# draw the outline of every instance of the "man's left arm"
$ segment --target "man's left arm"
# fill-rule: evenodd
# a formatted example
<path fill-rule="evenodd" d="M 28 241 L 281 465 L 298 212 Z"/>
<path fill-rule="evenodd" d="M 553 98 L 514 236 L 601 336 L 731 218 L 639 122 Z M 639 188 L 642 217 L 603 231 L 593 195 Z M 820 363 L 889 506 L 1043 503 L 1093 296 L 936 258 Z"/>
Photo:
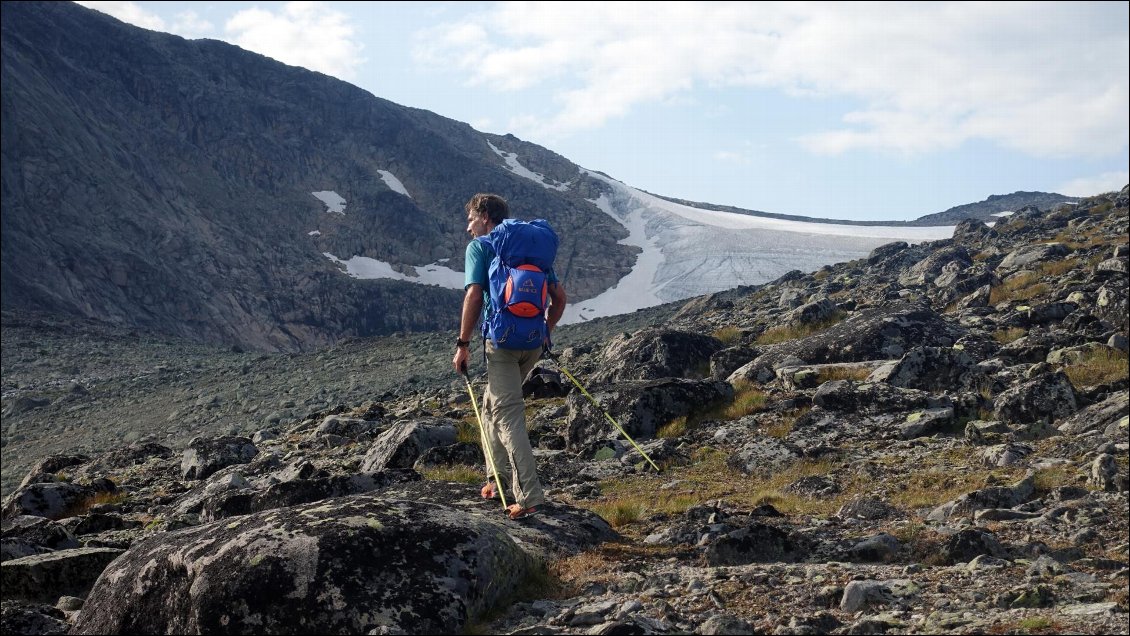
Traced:
<path fill-rule="evenodd" d="M 567 301 L 567 297 L 564 286 L 560 281 L 548 285 L 548 292 L 550 301 L 547 311 L 547 316 L 546 321 L 548 330 L 551 334 L 563 314 Z"/>

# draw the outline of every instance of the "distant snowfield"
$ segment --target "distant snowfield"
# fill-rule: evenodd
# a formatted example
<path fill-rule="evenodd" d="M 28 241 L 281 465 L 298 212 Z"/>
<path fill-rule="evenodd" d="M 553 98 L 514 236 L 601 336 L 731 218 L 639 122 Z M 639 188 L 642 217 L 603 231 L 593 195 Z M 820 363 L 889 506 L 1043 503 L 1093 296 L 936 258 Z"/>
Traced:
<path fill-rule="evenodd" d="M 641 249 L 632 270 L 608 290 L 591 299 L 569 303 L 560 324 L 570 324 L 594 318 L 629 313 L 639 309 L 746 285 L 767 283 L 794 269 L 807 273 L 827 265 L 866 257 L 877 246 L 900 240 L 910 243 L 951 238 L 954 226 L 916 227 L 864 226 L 804 222 L 701 209 L 675 203 L 644 193 L 596 172 L 584 170 L 585 174 L 608 185 L 610 190 L 591 202 L 626 228 L 630 235 L 620 242 Z M 345 266 L 346 273 L 357 278 L 388 278 L 463 290 L 464 274 L 439 263 L 411 268 L 415 276 L 398 273 L 391 264 L 358 255 L 345 261 L 325 252 L 326 257 Z M 505 159 L 513 172 L 549 188 L 564 190 L 569 186 L 549 186 L 544 177 L 523 167 L 514 153 L 505 153 L 491 145 L 492 149 Z"/>
<path fill-rule="evenodd" d="M 667 201 L 627 186 L 598 173 L 587 171 L 588 175 L 609 185 L 612 191 L 591 202 L 617 220 L 631 233 L 621 243 L 642 248 L 633 270 L 615 286 L 594 298 L 568 305 L 561 324 L 569 324 L 597 317 L 633 312 L 638 309 L 737 287 L 767 283 L 794 269 L 809 272 L 824 265 L 861 258 L 880 245 L 894 241 L 920 242 L 952 237 L 953 226 L 919 227 L 863 226 L 802 222 L 699 209 Z"/>
<path fill-rule="evenodd" d="M 339 258 L 328 252 L 322 254 L 332 261 L 345 266 L 347 274 L 355 278 L 364 279 L 377 279 L 381 278 L 399 280 L 434 286 L 460 290 L 464 288 L 464 273 L 456 271 L 438 263 L 422 266 L 408 266 L 415 274 L 409 275 L 396 271 L 390 263 L 367 257 L 355 256 L 345 260 Z"/>

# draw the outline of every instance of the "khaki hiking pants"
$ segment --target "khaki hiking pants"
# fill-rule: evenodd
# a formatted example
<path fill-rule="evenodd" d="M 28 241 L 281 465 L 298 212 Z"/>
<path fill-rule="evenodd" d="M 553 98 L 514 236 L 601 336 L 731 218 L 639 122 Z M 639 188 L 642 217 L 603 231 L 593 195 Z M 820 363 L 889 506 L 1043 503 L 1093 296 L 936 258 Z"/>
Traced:
<path fill-rule="evenodd" d="M 544 493 L 536 471 L 536 464 L 526 428 L 522 382 L 539 360 L 542 352 L 541 348 L 527 351 L 496 348 L 487 339 L 486 348 L 488 384 L 483 396 L 483 425 L 499 477 L 504 482 L 497 486 L 502 489 L 509 478 L 515 502 L 526 508 L 544 503 Z M 488 460 L 487 472 L 490 477 L 495 477 Z"/>

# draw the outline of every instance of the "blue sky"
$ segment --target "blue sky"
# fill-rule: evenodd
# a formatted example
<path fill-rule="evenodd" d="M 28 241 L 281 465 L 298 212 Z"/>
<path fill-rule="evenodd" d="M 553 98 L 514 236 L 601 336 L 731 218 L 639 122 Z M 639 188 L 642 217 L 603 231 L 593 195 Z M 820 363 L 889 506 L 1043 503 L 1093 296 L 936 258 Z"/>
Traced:
<path fill-rule="evenodd" d="M 856 220 L 905 220 L 1021 189 L 1085 196 L 1122 188 L 1130 177 L 1130 3 L 691 3 L 255 2 L 162 2 L 80 2 L 130 23 L 191 38 L 217 38 L 285 62 L 332 75 L 399 104 L 425 109 L 493 133 L 512 133 L 640 189 L 667 196 L 778 213 Z"/>

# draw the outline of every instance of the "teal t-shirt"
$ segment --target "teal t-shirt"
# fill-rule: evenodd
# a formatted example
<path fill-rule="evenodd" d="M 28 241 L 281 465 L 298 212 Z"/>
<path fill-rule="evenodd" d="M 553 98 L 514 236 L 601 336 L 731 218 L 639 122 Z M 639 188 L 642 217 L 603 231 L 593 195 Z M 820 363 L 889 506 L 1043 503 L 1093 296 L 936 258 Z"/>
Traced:
<path fill-rule="evenodd" d="M 473 284 L 478 284 L 482 287 L 484 295 L 484 304 L 483 317 L 485 318 L 490 308 L 489 285 L 489 267 L 495 256 L 494 250 L 484 242 L 476 239 L 470 241 L 465 252 L 465 290 Z M 547 273 L 547 279 L 550 284 L 558 284 L 558 278 L 552 268 Z"/>

